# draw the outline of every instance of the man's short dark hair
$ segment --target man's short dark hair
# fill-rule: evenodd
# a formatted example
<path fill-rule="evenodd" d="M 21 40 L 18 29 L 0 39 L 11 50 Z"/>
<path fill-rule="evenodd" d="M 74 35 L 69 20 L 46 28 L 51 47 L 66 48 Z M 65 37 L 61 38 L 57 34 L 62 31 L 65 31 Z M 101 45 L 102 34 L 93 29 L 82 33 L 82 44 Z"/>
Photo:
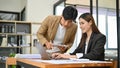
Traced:
<path fill-rule="evenodd" d="M 63 11 L 62 16 L 63 16 L 65 20 L 73 20 L 73 22 L 76 18 L 78 14 L 77 9 L 75 7 L 71 6 L 66 6 Z"/>

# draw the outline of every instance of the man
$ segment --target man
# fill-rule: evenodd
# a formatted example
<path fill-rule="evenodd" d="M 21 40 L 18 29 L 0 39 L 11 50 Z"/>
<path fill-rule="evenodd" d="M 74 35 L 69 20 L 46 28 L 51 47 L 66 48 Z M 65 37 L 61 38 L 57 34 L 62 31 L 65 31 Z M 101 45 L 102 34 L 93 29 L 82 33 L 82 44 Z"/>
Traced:
<path fill-rule="evenodd" d="M 37 35 L 39 42 L 49 50 L 53 52 L 61 52 L 63 53 L 70 48 L 73 43 L 77 28 L 77 26 L 74 22 L 78 14 L 77 9 L 72 6 L 68 6 L 66 7 L 65 7 L 61 16 L 57 16 L 53 15 L 46 17 L 44 21 L 43 20 L 42 24 L 39 29 L 37 33 Z"/>

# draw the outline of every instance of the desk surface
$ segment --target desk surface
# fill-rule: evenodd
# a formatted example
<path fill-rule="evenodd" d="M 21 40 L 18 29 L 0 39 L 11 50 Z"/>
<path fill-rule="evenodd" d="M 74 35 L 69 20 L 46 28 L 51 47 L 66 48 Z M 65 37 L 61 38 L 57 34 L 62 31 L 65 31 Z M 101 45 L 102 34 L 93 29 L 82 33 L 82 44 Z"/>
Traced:
<path fill-rule="evenodd" d="M 26 64 L 26 65 L 35 66 L 35 68 L 39 68 L 40 67 L 40 68 L 56 68 L 57 65 L 57 68 L 68 68 L 69 67 L 69 68 L 73 68 L 73 67 L 81 67 L 81 68 L 84 68 L 84 67 L 109 67 L 109 68 L 112 68 L 113 64 L 112 62 L 106 62 L 106 61 L 105 62 L 103 61 L 103 62 L 97 62 L 95 63 L 93 62 L 93 63 L 88 63 L 87 61 L 86 63 L 70 63 L 70 64 L 52 64 L 52 63 L 46 63 L 46 62 L 37 62 L 37 61 L 32 61 L 36 59 L 17 59 L 17 64 L 21 66 L 24 66 L 24 65 L 22 65 L 22 64 Z M 21 63 L 22 63 L 22 64 Z"/>

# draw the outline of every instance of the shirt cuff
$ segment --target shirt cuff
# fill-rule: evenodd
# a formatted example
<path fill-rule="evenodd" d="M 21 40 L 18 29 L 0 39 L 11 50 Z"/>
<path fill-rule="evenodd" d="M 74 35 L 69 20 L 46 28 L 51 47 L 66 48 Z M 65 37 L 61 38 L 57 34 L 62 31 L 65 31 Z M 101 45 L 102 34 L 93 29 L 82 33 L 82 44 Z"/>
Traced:
<path fill-rule="evenodd" d="M 83 53 L 76 53 L 77 58 L 81 58 L 83 55 Z"/>

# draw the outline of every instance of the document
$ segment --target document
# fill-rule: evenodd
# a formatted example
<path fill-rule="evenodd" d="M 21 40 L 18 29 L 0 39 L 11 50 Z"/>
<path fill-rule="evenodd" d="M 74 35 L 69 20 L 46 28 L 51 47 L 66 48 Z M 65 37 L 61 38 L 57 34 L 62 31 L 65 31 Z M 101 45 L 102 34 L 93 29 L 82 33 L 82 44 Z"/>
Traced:
<path fill-rule="evenodd" d="M 44 62 L 54 64 L 70 64 L 83 63 L 109 63 L 106 61 L 94 61 L 86 59 L 77 59 L 75 60 L 76 59 L 72 60 L 74 59 L 70 60 L 72 59 L 68 60 L 70 59 L 66 60 L 61 60 L 63 59 L 57 60 L 52 59 L 54 60 L 39 60 L 35 59 L 37 60 L 30 60 L 33 61 L 40 62 Z M 111 62 L 110 61 L 110 63 L 111 63 Z"/>
<path fill-rule="evenodd" d="M 60 59 L 57 60 L 53 59 L 51 60 L 31 60 L 34 61 L 39 62 L 43 62 L 55 64 L 66 64 L 75 63 L 79 63 L 88 62 L 90 60 L 84 59 L 75 59 L 77 60 L 73 59 L 75 60 L 71 59 L 73 60 L 69 59 L 68 60 L 64 59 L 66 60 L 62 59 L 58 60 Z"/>
<path fill-rule="evenodd" d="M 39 54 L 17 54 L 16 53 L 15 58 L 41 58 L 41 55 Z"/>

